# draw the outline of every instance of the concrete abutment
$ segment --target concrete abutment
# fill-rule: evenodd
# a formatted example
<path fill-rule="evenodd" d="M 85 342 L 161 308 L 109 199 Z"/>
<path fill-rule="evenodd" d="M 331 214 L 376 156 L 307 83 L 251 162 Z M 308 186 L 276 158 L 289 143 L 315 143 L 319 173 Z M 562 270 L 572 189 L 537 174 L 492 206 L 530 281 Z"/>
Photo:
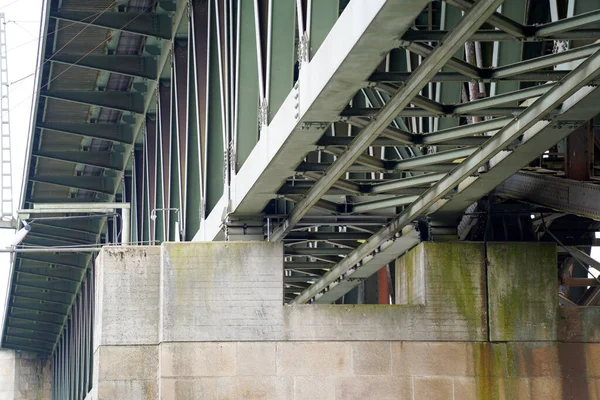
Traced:
<path fill-rule="evenodd" d="M 600 307 L 560 309 L 557 302 L 555 246 L 536 243 L 421 243 L 396 262 L 397 305 L 283 305 L 283 253 L 281 245 L 257 242 L 166 243 L 159 247 L 104 248 L 97 262 L 94 389 L 88 399 L 425 399 L 594 399 L 600 397 Z"/>

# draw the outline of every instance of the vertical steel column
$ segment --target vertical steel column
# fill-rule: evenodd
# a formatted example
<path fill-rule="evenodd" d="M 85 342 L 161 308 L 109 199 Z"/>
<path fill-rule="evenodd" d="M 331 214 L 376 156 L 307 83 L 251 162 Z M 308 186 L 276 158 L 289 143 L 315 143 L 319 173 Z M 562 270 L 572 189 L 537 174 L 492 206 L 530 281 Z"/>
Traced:
<path fill-rule="evenodd" d="M 150 212 L 157 207 L 157 187 L 157 140 L 156 121 L 148 118 L 146 120 L 146 135 L 144 144 L 145 150 L 145 170 L 147 176 L 146 183 L 147 181 L 148 216 L 147 222 L 149 229 L 149 241 L 154 244 L 156 237 L 156 225 L 154 221 L 150 220 Z"/>
<path fill-rule="evenodd" d="M 221 83 L 222 75 L 222 61 L 219 56 L 219 48 L 220 34 L 217 23 L 217 10 L 213 7 L 210 11 L 209 34 L 209 62 L 207 118 L 207 149 L 206 188 L 205 196 L 206 202 L 206 213 L 208 214 L 217 204 L 224 192 L 224 179 L 225 175 L 224 154 L 227 145 L 223 141 L 223 137 L 224 127 L 222 111 L 223 111 Z"/>
<path fill-rule="evenodd" d="M 188 150 L 188 87 L 189 83 L 188 78 L 188 58 L 189 40 L 175 43 L 174 52 L 174 76 L 176 120 L 176 134 L 177 145 L 179 176 L 178 186 L 179 186 L 179 207 L 182 217 L 180 222 L 184 225 L 179 228 L 185 233 L 187 182 Z"/>
<path fill-rule="evenodd" d="M 233 134 L 235 146 L 236 172 L 240 169 L 258 140 L 259 92 L 258 76 L 259 72 L 256 53 L 257 46 L 254 10 L 252 2 L 248 1 L 241 1 L 238 7 L 238 48 L 239 54 L 236 65 L 238 86 L 237 95 L 237 118 Z"/>
<path fill-rule="evenodd" d="M 158 106 L 160 153 L 161 186 L 162 190 L 161 192 L 162 202 L 159 208 L 170 208 L 171 170 L 171 80 L 167 84 L 163 83 L 159 84 L 159 91 Z M 169 212 L 157 213 L 157 225 L 161 222 L 162 232 L 162 240 L 166 242 L 169 238 Z"/>
<path fill-rule="evenodd" d="M 134 239 L 137 244 L 145 244 L 144 232 L 147 224 L 145 223 L 144 216 L 144 211 L 147 206 L 144 201 L 145 186 L 146 184 L 144 177 L 144 152 L 143 148 L 135 148 L 133 156 L 133 172 L 135 179 L 135 201 L 136 205 L 135 209 L 136 221 L 135 235 Z"/>

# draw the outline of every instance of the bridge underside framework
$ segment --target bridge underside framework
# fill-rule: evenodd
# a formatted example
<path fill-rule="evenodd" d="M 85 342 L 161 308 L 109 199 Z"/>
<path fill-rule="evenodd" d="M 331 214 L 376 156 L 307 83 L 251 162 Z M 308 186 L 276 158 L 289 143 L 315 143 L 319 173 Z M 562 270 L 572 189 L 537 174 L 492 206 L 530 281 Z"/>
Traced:
<path fill-rule="evenodd" d="M 444 0 L 257 0 L 253 1 L 185 0 L 49 0 L 44 2 L 42 34 L 31 132 L 22 195 L 22 216 L 33 226 L 20 248 L 32 251 L 15 253 L 2 346 L 53 355 L 55 363 L 78 365 L 54 377 L 62 389 L 84 394 L 91 381 L 91 319 L 94 309 L 92 252 L 62 253 L 57 247 L 96 248 L 99 244 L 252 239 L 285 242 L 285 303 L 358 302 L 355 288 L 368 284 L 369 278 L 423 240 L 558 241 L 562 252 L 558 262 L 565 279 L 590 278 L 582 266 L 594 266 L 588 255 L 600 215 L 595 159 L 599 145 L 597 80 L 600 66 L 600 5 L 597 0 Z M 600 297 L 593 282 L 591 288 L 572 288 L 563 304 L 593 305 Z M 130 203 L 130 215 L 93 209 L 93 203 Z M 41 208 L 68 204 L 79 212 L 44 213 Z"/>

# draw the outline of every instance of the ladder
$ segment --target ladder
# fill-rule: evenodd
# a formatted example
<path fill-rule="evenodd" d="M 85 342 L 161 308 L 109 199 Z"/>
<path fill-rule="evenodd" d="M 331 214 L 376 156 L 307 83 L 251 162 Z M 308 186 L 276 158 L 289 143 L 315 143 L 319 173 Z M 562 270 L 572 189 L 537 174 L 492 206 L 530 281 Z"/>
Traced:
<path fill-rule="evenodd" d="M 11 222 L 13 218 L 12 175 L 11 152 L 9 89 L 6 37 L 6 22 L 4 13 L 0 13 L 0 178 L 1 182 L 0 203 L 0 222 L 4 224 Z"/>

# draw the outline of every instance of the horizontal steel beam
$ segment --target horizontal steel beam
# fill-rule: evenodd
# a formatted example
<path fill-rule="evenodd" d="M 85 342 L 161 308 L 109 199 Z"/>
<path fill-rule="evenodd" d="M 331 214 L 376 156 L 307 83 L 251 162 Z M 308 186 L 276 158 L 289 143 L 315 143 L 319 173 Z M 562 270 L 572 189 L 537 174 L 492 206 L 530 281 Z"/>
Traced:
<path fill-rule="evenodd" d="M 335 264 L 330 263 L 320 262 L 284 262 L 284 269 L 308 270 L 315 270 L 328 269 Z"/>
<path fill-rule="evenodd" d="M 470 148 L 462 148 L 454 150 L 450 150 L 427 154 L 419 157 L 416 157 L 395 162 L 389 167 L 389 170 L 400 171 L 411 170 L 412 168 L 441 163 L 452 162 L 465 158 L 472 154 L 477 149 L 472 147 Z"/>
<path fill-rule="evenodd" d="M 594 184 L 570 180 L 561 178 L 523 173 L 517 173 L 499 185 L 494 192 L 497 196 L 519 200 L 535 204 L 555 210 L 565 212 L 600 221 L 600 186 Z"/>
<path fill-rule="evenodd" d="M 425 186 L 435 183 L 444 177 L 445 173 L 435 173 L 431 174 L 428 174 L 407 178 L 377 184 L 370 186 L 368 192 L 372 194 L 385 193 L 393 191 L 416 187 Z"/>
<path fill-rule="evenodd" d="M 327 248 L 323 247 L 315 248 L 304 248 L 288 247 L 284 247 L 284 252 L 285 256 L 323 256 L 348 255 L 351 251 L 351 249 L 338 247 L 331 247 Z"/>
<path fill-rule="evenodd" d="M 57 122 L 45 122 L 43 123 L 38 123 L 36 127 L 40 129 L 48 130 L 67 134 L 76 135 L 92 139 L 97 139 L 109 141 L 117 143 L 133 144 L 134 136 L 133 130 L 130 125 L 122 124 L 94 123 L 79 123 Z"/>
<path fill-rule="evenodd" d="M 103 12 L 99 14 L 88 11 L 58 11 L 50 11 L 50 17 L 57 19 L 64 20 L 116 30 L 164 39 L 171 39 L 172 35 L 172 22 L 168 15 L 164 14 L 128 12 Z"/>
<path fill-rule="evenodd" d="M 36 182 L 71 188 L 81 189 L 106 194 L 113 195 L 119 182 L 119 179 L 113 177 L 91 176 L 78 176 L 44 175 L 35 175 L 29 180 Z"/>
<path fill-rule="evenodd" d="M 498 116 L 517 115 L 523 111 L 524 107 L 483 107 L 479 104 L 468 108 L 466 103 L 464 109 L 459 106 L 444 106 L 443 110 L 434 111 L 416 107 L 408 107 L 398 113 L 396 117 L 433 117 L 438 118 L 445 117 L 449 117 L 453 118 L 461 116 Z M 365 116 L 374 117 L 381 109 L 371 107 L 367 108 L 349 107 L 340 114 L 342 117 Z M 493 102 L 494 96 L 476 101 L 488 100 L 489 103 Z"/>
<path fill-rule="evenodd" d="M 79 67 L 83 67 L 106 72 L 119 74 L 138 78 L 154 80 L 158 78 L 158 71 L 157 58 L 149 56 L 122 55 L 68 54 L 58 53 L 49 58 L 48 61 L 69 65 L 75 65 Z"/>
<path fill-rule="evenodd" d="M 535 29 L 535 37 L 544 37 L 561 34 L 561 33 L 569 31 L 588 25 L 600 22 L 600 9 L 596 9 L 596 10 L 580 14 L 570 17 L 547 23 L 540 26 Z"/>
<path fill-rule="evenodd" d="M 58 265 L 70 268 L 85 269 L 90 256 L 78 254 L 67 254 L 37 253 L 19 253 L 19 257 L 26 260 L 49 264 Z"/>
<path fill-rule="evenodd" d="M 490 120 L 437 131 L 429 134 L 425 134 L 421 136 L 421 144 L 428 145 L 433 145 L 441 143 L 444 143 L 478 134 L 486 133 L 498 130 L 504 127 L 513 118 L 498 118 Z"/>
<path fill-rule="evenodd" d="M 456 57 L 450 57 L 446 64 L 446 67 L 463 75 L 471 79 L 478 80 L 482 78 L 482 74 L 480 69 Z M 434 52 L 435 48 L 424 43 L 412 42 L 401 42 L 400 46 L 405 48 L 411 52 L 425 58 L 430 56 Z M 432 78 L 436 75 L 434 74 L 431 78 Z"/>
<path fill-rule="evenodd" d="M 43 158 L 72 163 L 107 169 L 119 171 L 123 170 L 125 166 L 125 159 L 123 153 L 111 152 L 73 151 L 45 151 L 39 150 L 31 152 L 33 157 Z"/>
<path fill-rule="evenodd" d="M 470 82 L 474 81 L 483 82 L 511 81 L 526 82 L 538 82 L 557 81 L 564 78 L 570 71 L 531 71 L 507 76 L 503 78 L 492 78 L 494 69 L 481 69 L 481 76 L 478 78 L 469 77 L 457 72 L 440 72 L 431 79 L 431 82 Z M 382 83 L 401 83 L 406 81 L 410 76 L 412 72 L 374 72 L 369 79 L 371 82 Z"/>
<path fill-rule="evenodd" d="M 40 96 L 60 100 L 112 109 L 139 114 L 144 114 L 145 110 L 144 105 L 144 96 L 138 93 L 114 91 L 92 91 L 70 90 L 44 90 L 40 92 Z"/>
<path fill-rule="evenodd" d="M 357 213 L 355 214 L 374 211 L 387 208 L 404 206 L 410 204 L 419 198 L 419 196 L 395 196 L 387 199 L 365 202 L 354 204 L 352 208 L 352 213 Z"/>
<path fill-rule="evenodd" d="M 526 41 L 553 40 L 595 40 L 600 39 L 600 29 L 573 29 L 571 30 L 558 32 L 544 35 L 540 35 L 536 32 L 520 39 Z M 441 41 L 447 31 L 443 30 L 435 30 L 431 31 L 421 30 L 410 30 L 403 36 L 403 40 L 428 43 Z M 515 36 L 500 30 L 488 30 L 476 31 L 470 38 L 471 41 L 486 42 L 513 41 L 517 40 Z M 529 31 L 535 31 L 536 27 L 528 26 L 525 28 Z M 538 28 L 543 28 L 543 25 Z"/>
<path fill-rule="evenodd" d="M 440 163 L 436 164 L 430 164 L 416 165 L 402 171 L 415 172 L 443 172 L 448 171 L 456 167 L 456 164 L 446 163 Z M 300 173 L 307 172 L 324 172 L 328 170 L 333 163 L 316 163 L 302 162 L 295 170 Z M 387 166 L 383 169 L 379 170 L 375 170 L 369 167 L 358 165 L 353 165 L 347 169 L 347 172 L 355 172 L 359 173 L 370 172 L 389 172 L 392 166 Z"/>
<path fill-rule="evenodd" d="M 568 62 L 585 58 L 593 54 L 600 49 L 600 43 L 596 43 L 584 46 L 583 46 L 557 53 L 539 57 L 532 59 L 498 67 L 492 72 L 491 77 L 493 79 L 499 79 L 501 80 L 516 75 L 530 72 Z"/>
<path fill-rule="evenodd" d="M 320 241 L 327 240 L 340 240 L 338 241 L 350 240 L 354 241 L 368 239 L 370 236 L 370 234 L 361 232 L 308 232 L 301 231 L 297 232 L 291 232 L 286 236 L 285 241 L 296 240 Z"/>

